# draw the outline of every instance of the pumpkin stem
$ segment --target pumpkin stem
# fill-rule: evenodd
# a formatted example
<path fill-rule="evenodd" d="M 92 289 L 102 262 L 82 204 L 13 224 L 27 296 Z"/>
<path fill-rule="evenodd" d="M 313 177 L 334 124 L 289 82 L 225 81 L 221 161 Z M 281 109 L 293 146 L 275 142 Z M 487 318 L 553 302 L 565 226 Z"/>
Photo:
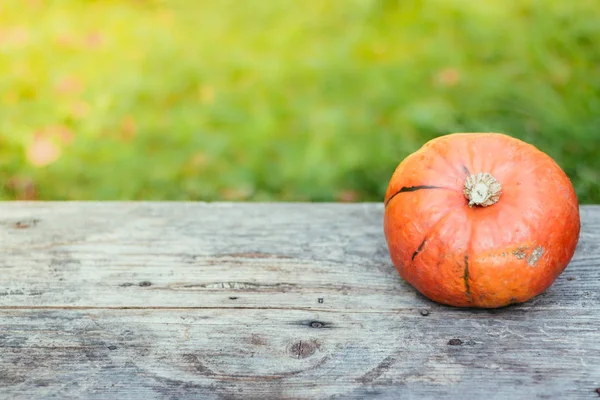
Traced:
<path fill-rule="evenodd" d="M 469 201 L 469 206 L 471 207 L 475 205 L 486 207 L 495 204 L 500 197 L 502 188 L 500 183 L 489 173 L 478 173 L 469 175 L 465 181 L 463 193 Z"/>

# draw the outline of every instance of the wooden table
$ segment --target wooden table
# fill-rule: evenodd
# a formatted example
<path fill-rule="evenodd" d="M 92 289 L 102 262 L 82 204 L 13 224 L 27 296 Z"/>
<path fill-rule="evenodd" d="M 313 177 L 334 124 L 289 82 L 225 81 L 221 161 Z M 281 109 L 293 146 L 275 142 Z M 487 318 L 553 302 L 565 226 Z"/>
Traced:
<path fill-rule="evenodd" d="M 582 231 L 578 251 L 568 268 L 548 291 L 525 304 L 494 310 L 469 310 L 446 307 L 430 302 L 401 280 L 390 261 L 382 230 L 382 204 L 66 203 L 3 203 L 0 209 L 2 256 L 0 263 L 0 399 L 74 398 L 93 399 L 362 399 L 449 398 L 472 399 L 597 398 L 600 381 L 600 206 L 582 206 Z"/>

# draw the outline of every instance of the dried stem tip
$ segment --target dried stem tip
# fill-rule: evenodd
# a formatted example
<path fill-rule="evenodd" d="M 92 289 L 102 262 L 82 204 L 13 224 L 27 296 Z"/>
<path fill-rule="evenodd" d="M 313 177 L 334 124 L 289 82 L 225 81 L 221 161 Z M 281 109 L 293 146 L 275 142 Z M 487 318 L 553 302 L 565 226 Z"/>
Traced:
<path fill-rule="evenodd" d="M 469 206 L 471 207 L 475 205 L 486 207 L 495 204 L 500 197 L 502 188 L 500 183 L 489 173 L 479 173 L 471 175 L 466 179 L 463 192 L 465 196 L 469 201 Z"/>

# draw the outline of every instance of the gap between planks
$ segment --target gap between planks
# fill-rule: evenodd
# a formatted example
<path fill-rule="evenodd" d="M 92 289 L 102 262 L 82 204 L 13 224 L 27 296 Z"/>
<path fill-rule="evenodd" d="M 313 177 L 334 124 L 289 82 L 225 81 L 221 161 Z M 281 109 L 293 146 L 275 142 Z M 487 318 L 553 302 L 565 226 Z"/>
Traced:
<path fill-rule="evenodd" d="M 434 310 L 437 312 L 463 312 L 496 313 L 505 311 L 516 312 L 527 312 L 568 310 L 581 309 L 581 307 L 562 307 L 550 306 L 546 307 L 534 306 L 529 307 L 516 305 L 509 310 L 505 308 L 488 309 L 482 308 L 457 308 L 438 305 L 428 306 L 424 305 L 420 307 L 408 307 L 389 310 L 367 310 L 345 309 L 336 309 L 301 307 L 250 307 L 240 306 L 234 307 L 204 306 L 0 306 L 0 311 L 25 310 L 63 310 L 67 311 L 88 310 L 154 310 L 158 311 L 183 310 L 274 310 L 302 311 L 315 312 L 337 313 L 348 314 L 396 314 L 404 312 L 410 312 L 421 309 Z M 591 311 L 600 310 L 600 306 L 596 307 L 585 307 L 583 309 Z"/>

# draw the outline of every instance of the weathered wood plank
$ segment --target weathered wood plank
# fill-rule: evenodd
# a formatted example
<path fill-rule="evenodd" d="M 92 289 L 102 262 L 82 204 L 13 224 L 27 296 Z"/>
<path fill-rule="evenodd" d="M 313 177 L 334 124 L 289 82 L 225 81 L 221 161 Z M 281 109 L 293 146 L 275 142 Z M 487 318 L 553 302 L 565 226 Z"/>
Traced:
<path fill-rule="evenodd" d="M 19 204 L 3 204 L 0 210 L 0 248 L 1 252 L 0 306 L 139 307 L 152 306 L 175 307 L 254 307 L 327 309 L 331 310 L 392 311 L 422 303 L 420 296 L 401 280 L 390 262 L 382 231 L 382 209 L 381 205 L 285 204 L 267 205 L 152 203 L 99 204 L 85 203 Z M 596 270 L 600 259 L 600 207 L 583 208 L 582 242 L 571 265 L 548 293 L 535 300 L 536 307 L 556 307 L 575 308 L 600 304 Z"/>
<path fill-rule="evenodd" d="M 467 398 L 594 398 L 600 371 L 599 319 L 595 310 L 572 311 L 567 315 L 544 310 L 486 312 L 434 311 L 424 317 L 416 309 L 390 314 L 325 313 L 299 310 L 276 312 L 268 310 L 206 310 L 23 310 L 3 312 L 0 336 L 0 394 L 2 398 L 41 396 L 92 398 L 199 398 L 307 398 L 362 398 L 369 394 L 383 399 L 416 396 L 454 398 L 460 395 Z"/>
<path fill-rule="evenodd" d="M 0 398 L 247 398 L 474 398 L 595 398 L 600 379 L 600 206 L 582 206 L 583 227 L 578 251 L 566 271 L 547 292 L 528 303 L 499 310 L 461 310 L 434 304 L 403 283 L 389 261 L 381 226 L 382 205 L 367 204 L 20 203 L 4 203 L 0 211 Z"/>

